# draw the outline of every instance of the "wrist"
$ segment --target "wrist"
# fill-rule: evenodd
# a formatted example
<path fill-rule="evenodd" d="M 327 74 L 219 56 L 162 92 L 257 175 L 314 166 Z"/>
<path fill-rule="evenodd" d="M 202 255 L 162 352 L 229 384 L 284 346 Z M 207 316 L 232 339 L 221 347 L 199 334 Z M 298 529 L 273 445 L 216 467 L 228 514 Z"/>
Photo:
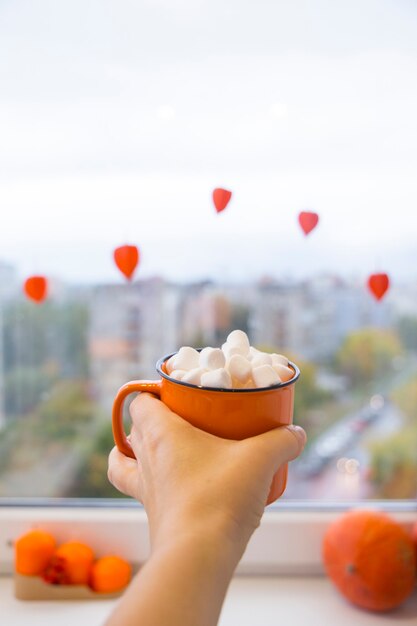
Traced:
<path fill-rule="evenodd" d="M 242 555 L 238 550 L 219 533 L 191 531 L 177 534 L 169 540 L 159 541 L 153 547 L 150 560 L 161 560 L 165 562 L 171 558 L 182 564 L 182 566 L 198 572 L 204 572 L 206 577 L 221 580 L 226 584 L 230 581 Z"/>
<path fill-rule="evenodd" d="M 176 518 L 172 521 L 166 520 L 156 528 L 150 525 L 151 543 L 152 554 L 165 550 L 176 548 L 191 551 L 197 554 L 210 556 L 216 561 L 235 568 L 243 554 L 248 541 L 243 538 L 237 527 L 219 515 L 217 519 L 211 518 L 210 520 L 198 518 Z"/>

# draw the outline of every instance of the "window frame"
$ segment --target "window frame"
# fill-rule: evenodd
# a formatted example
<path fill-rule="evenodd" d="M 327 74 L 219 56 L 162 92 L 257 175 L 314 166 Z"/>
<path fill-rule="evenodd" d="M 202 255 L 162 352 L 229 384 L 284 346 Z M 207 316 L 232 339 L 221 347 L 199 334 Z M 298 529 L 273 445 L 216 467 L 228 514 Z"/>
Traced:
<path fill-rule="evenodd" d="M 10 575 L 13 571 L 13 542 L 18 536 L 32 528 L 39 527 L 51 531 L 59 542 L 77 539 L 88 542 L 99 556 L 111 551 L 131 561 L 135 566 L 139 566 L 148 558 L 149 552 L 148 528 L 146 514 L 142 506 L 132 500 L 90 499 L 52 499 L 0 499 L 0 575 Z M 327 527 L 345 511 L 353 508 L 384 511 L 410 530 L 417 519 L 417 501 L 409 500 L 371 500 L 362 502 L 354 501 L 335 502 L 309 501 L 284 501 L 273 504 L 266 510 L 260 526 L 254 534 L 235 573 L 243 575 L 323 575 L 321 552 L 322 540 Z"/>

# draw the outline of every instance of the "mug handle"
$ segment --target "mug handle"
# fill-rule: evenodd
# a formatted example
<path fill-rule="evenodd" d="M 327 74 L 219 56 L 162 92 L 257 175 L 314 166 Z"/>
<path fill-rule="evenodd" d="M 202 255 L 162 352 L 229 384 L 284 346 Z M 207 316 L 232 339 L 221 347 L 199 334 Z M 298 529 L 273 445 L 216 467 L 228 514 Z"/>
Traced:
<path fill-rule="evenodd" d="M 118 391 L 115 398 L 112 411 L 112 427 L 114 440 L 119 451 L 131 458 L 136 458 L 133 450 L 124 430 L 123 417 L 123 412 L 124 402 L 127 396 L 133 393 L 147 392 L 155 395 L 160 398 L 161 392 L 161 380 L 157 381 L 139 380 L 141 381 L 131 381 L 123 385 Z"/>

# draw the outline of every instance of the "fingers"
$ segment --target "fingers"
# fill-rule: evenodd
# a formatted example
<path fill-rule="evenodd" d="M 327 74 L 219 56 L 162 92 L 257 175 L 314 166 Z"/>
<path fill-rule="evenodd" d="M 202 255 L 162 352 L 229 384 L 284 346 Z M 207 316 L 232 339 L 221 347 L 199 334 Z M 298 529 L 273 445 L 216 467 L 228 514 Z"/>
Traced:
<path fill-rule="evenodd" d="M 131 437 L 131 444 L 137 458 L 140 458 L 145 469 L 149 450 L 155 450 L 160 443 L 176 436 L 183 440 L 185 433 L 183 429 L 194 429 L 189 423 L 173 412 L 163 403 L 152 395 L 147 393 L 140 393 L 130 406 L 130 411 L 133 423 Z M 276 471 L 281 465 L 298 457 L 306 443 L 306 433 L 301 427 L 293 425 L 283 426 L 246 440 L 244 446 L 248 449 L 255 447 L 257 452 L 257 458 L 260 463 L 265 463 L 271 471 Z"/>
<path fill-rule="evenodd" d="M 283 428 L 282 430 L 286 431 L 291 434 L 292 437 L 296 439 L 297 444 L 298 448 L 297 452 L 296 457 L 289 458 L 288 460 L 294 460 L 294 458 L 298 457 L 303 450 L 307 442 L 307 435 L 305 431 L 301 426 L 297 425 L 292 425 L 292 424 Z"/>
<path fill-rule="evenodd" d="M 180 420 L 180 418 L 174 413 L 163 403 L 161 401 L 151 394 L 141 392 L 130 405 L 130 412 L 133 424 L 136 429 L 141 432 L 150 426 L 151 428 L 156 423 L 169 423 L 176 418 Z"/>
<path fill-rule="evenodd" d="M 108 478 L 110 483 L 121 492 L 142 502 L 141 491 L 141 480 L 138 462 L 134 459 L 127 457 L 114 447 L 109 454 L 108 465 Z"/>
<path fill-rule="evenodd" d="M 271 466 L 274 472 L 283 464 L 297 458 L 304 448 L 307 440 L 307 436 L 304 430 L 299 426 L 291 425 L 274 429 L 247 440 L 246 441 L 251 445 L 259 448 L 259 453 L 261 453 L 265 463 Z"/>
<path fill-rule="evenodd" d="M 144 454 L 150 448 L 154 449 L 162 440 L 171 436 L 177 431 L 178 427 L 183 428 L 191 428 L 188 423 L 169 409 L 166 405 L 149 393 L 140 393 L 130 405 L 130 412 L 132 420 L 131 443 L 132 447 L 137 458 L 141 458 L 145 462 Z"/>

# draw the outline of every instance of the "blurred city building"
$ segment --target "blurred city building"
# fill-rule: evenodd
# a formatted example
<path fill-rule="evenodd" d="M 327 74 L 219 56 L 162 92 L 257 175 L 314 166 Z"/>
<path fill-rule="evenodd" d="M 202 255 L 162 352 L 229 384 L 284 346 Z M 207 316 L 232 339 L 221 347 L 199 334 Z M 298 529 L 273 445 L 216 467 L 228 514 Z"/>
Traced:
<path fill-rule="evenodd" d="M 360 328 L 369 326 L 388 327 L 392 322 L 392 306 L 385 301 L 375 302 L 362 285 L 331 276 L 321 276 L 302 282 L 289 283 L 266 280 L 259 282 L 250 317 L 250 327 L 253 340 L 256 345 L 274 348 L 293 354 L 305 359 L 323 362 L 331 357 L 348 334 Z"/>
<path fill-rule="evenodd" d="M 100 406 L 109 412 L 116 391 L 121 384 L 132 379 L 156 377 L 155 363 L 162 356 L 178 349 L 181 345 L 204 346 L 220 346 L 232 329 L 239 328 L 247 332 L 253 345 L 290 354 L 300 358 L 324 364 L 331 359 L 349 333 L 364 327 L 391 327 L 402 314 L 417 317 L 416 283 L 392 290 L 382 302 L 375 302 L 362 283 L 333 276 L 320 276 L 304 281 L 279 281 L 266 277 L 256 283 L 236 284 L 205 281 L 182 285 L 155 278 L 130 283 L 101 285 L 90 287 L 66 287 L 60 283 L 58 302 L 65 307 L 67 302 L 88 304 L 88 368 L 93 394 Z M 6 302 L 21 297 L 14 268 L 0 263 L 0 323 Z M 4 394 L 3 349 L 4 333 L 0 333 L 0 426 L 4 421 Z M 12 348 L 16 342 L 9 342 Z"/>
<path fill-rule="evenodd" d="M 131 378 L 155 377 L 154 363 L 163 355 L 176 350 L 182 345 L 192 345 L 196 347 L 221 345 L 232 328 L 240 328 L 248 332 L 252 343 L 260 347 L 275 349 L 320 363 L 330 359 L 348 334 L 360 328 L 369 326 L 388 327 L 392 324 L 395 309 L 392 303 L 375 302 L 362 285 L 331 276 L 324 276 L 303 282 L 279 282 L 266 278 L 254 285 L 218 284 L 208 281 L 184 285 L 176 285 L 159 278 L 122 285 L 106 285 L 95 287 L 90 293 L 90 322 L 89 345 L 90 367 L 93 389 L 100 404 L 108 410 L 119 385 Z"/>
<path fill-rule="evenodd" d="M 18 279 L 15 267 L 8 263 L 2 262 L 0 260 L 0 344 L 0 430 L 6 423 L 5 413 L 4 390 L 4 360 L 3 329 L 3 310 L 5 303 L 15 296 L 18 289 Z"/>
<path fill-rule="evenodd" d="M 181 307 L 181 334 L 179 338 L 179 345 L 189 344 L 197 347 L 212 346 L 219 346 L 226 340 L 227 336 L 232 329 L 237 328 L 247 331 L 250 311 L 253 306 L 254 288 L 250 285 L 228 284 L 218 284 L 208 281 L 184 286 Z"/>
<path fill-rule="evenodd" d="M 417 317 L 417 280 L 412 280 L 408 282 L 395 283 L 391 286 L 389 296 L 390 302 L 392 303 L 392 307 L 398 317 Z"/>
<path fill-rule="evenodd" d="M 180 289 L 160 279 L 151 279 L 133 283 L 104 285 L 93 288 L 90 294 L 89 352 L 91 381 L 95 398 L 104 409 L 110 410 L 117 388 L 130 379 L 156 378 L 155 365 L 157 360 L 162 356 L 177 349 L 177 341 L 180 331 L 179 317 Z"/>

